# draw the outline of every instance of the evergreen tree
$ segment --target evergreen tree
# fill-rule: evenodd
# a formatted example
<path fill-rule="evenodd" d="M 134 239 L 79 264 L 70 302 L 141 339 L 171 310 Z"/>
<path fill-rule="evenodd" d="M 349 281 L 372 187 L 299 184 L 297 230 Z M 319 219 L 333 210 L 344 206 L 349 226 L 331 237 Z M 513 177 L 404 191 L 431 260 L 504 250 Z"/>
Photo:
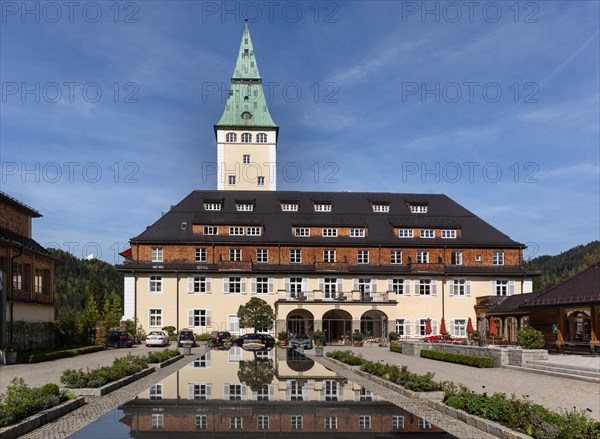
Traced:
<path fill-rule="evenodd" d="M 120 297 L 116 296 L 111 298 L 106 298 L 103 309 L 103 318 L 106 328 L 110 329 L 111 328 L 118 327 L 123 314 L 122 309 Z"/>
<path fill-rule="evenodd" d="M 98 320 L 100 320 L 100 315 L 98 311 L 96 302 L 94 296 L 91 294 L 89 294 L 87 299 L 86 304 L 81 317 L 84 335 L 87 339 L 88 342 L 92 342 L 95 338 L 96 325 Z"/>

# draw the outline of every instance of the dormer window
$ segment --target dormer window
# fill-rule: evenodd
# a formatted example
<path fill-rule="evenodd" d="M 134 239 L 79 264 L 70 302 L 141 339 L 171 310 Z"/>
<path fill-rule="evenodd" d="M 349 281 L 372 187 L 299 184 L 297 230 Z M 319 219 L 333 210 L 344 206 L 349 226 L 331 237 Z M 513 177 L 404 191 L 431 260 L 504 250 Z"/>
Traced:
<path fill-rule="evenodd" d="M 230 143 L 238 141 L 237 140 L 237 134 L 231 132 L 226 134 L 226 141 Z"/>
<path fill-rule="evenodd" d="M 244 112 L 243 112 L 241 116 L 243 120 L 248 120 L 252 118 L 252 114 L 250 112 L 246 111 Z"/>
<path fill-rule="evenodd" d="M 282 203 L 281 205 L 281 209 L 282 211 L 293 212 L 297 212 L 299 207 L 299 204 L 297 203 Z"/>
<path fill-rule="evenodd" d="M 218 202 L 205 202 L 204 205 L 204 209 L 208 211 L 220 211 L 222 206 L 222 203 Z"/>
<path fill-rule="evenodd" d="M 365 237 L 366 235 L 366 229 L 362 228 L 351 228 L 350 231 L 350 237 Z"/>
<path fill-rule="evenodd" d="M 187 230 L 187 222 L 182 222 L 181 225 L 181 230 Z"/>
<path fill-rule="evenodd" d="M 428 206 L 425 204 L 411 204 L 410 207 L 411 213 L 418 214 L 423 214 L 428 212 Z"/>
<path fill-rule="evenodd" d="M 337 228 L 323 228 L 322 231 L 322 236 L 325 237 L 336 237 L 338 236 L 338 232 Z"/>
<path fill-rule="evenodd" d="M 411 229 L 399 229 L 398 232 L 398 236 L 401 238 L 413 238 L 414 236 L 414 231 Z"/>
<path fill-rule="evenodd" d="M 243 236 L 244 234 L 244 227 L 232 226 L 233 227 L 229 227 L 229 235 L 234 236 Z"/>
<path fill-rule="evenodd" d="M 420 232 L 420 237 L 423 238 L 435 238 L 435 230 L 431 229 L 421 229 Z"/>
<path fill-rule="evenodd" d="M 242 133 L 241 138 L 241 142 L 244 143 L 249 143 L 252 141 L 252 137 L 251 133 Z"/>
<path fill-rule="evenodd" d="M 314 210 L 317 212 L 331 212 L 332 208 L 332 207 L 331 203 L 314 203 Z"/>
<path fill-rule="evenodd" d="M 256 139 L 258 143 L 267 143 L 267 135 L 264 133 L 258 133 Z"/>
<path fill-rule="evenodd" d="M 236 206 L 236 210 L 239 211 L 253 211 L 254 205 L 253 203 L 237 203 Z"/>
<path fill-rule="evenodd" d="M 298 237 L 306 237 L 310 236 L 310 228 L 295 228 L 295 236 Z"/>
<path fill-rule="evenodd" d="M 372 206 L 373 212 L 381 213 L 385 213 L 389 212 L 389 204 L 377 203 L 373 203 Z"/>
<path fill-rule="evenodd" d="M 441 231 L 441 237 L 445 239 L 453 239 L 457 237 L 457 231 L 452 229 L 446 229 Z"/>

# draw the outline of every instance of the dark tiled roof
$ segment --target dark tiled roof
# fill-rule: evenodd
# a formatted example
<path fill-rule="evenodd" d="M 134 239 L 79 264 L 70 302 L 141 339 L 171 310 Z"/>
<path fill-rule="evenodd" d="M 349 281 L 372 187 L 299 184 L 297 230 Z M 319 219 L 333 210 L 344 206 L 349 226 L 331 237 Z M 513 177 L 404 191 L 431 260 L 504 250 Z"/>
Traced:
<path fill-rule="evenodd" d="M 253 191 L 194 191 L 133 240 L 132 243 L 185 243 L 240 242 L 234 237 L 193 235 L 191 224 L 254 225 L 264 225 L 264 235 L 257 237 L 242 237 L 248 243 L 303 245 L 311 244 L 348 246 L 373 245 L 400 246 L 461 246 L 511 248 L 524 248 L 523 244 L 514 241 L 445 195 L 436 194 L 358 193 L 348 192 Z M 368 235 L 363 238 L 324 238 L 320 236 L 297 238 L 291 235 L 292 227 L 298 225 L 319 227 L 328 226 L 368 227 Z M 412 227 L 444 227 L 460 229 L 460 237 L 455 239 L 423 239 L 419 238 L 401 239 L 394 235 L 393 226 L 406 225 Z M 237 212 L 235 203 L 240 200 L 255 200 L 253 212 Z M 211 200 L 223 200 L 222 211 L 204 211 L 203 203 Z M 409 204 L 426 203 L 429 211 L 423 215 L 410 213 Z M 291 200 L 299 201 L 298 212 L 282 212 L 281 203 Z M 389 213 L 372 212 L 371 200 L 389 204 Z M 314 212 L 314 202 L 331 202 L 332 212 Z M 185 222 L 189 225 L 185 230 L 180 227 Z"/>
<path fill-rule="evenodd" d="M 541 306 L 558 305 L 562 306 L 572 304 L 600 304 L 600 263 L 596 263 L 569 279 L 543 292 L 522 305 L 525 308 Z"/>
<path fill-rule="evenodd" d="M 18 234 L 4 228 L 0 227 L 0 241 L 5 242 L 10 245 L 19 247 L 23 247 L 24 250 L 30 251 L 38 254 L 52 259 L 57 259 L 52 255 L 43 247 L 34 240 Z"/>
<path fill-rule="evenodd" d="M 494 315 L 521 314 L 528 314 L 528 311 L 519 307 L 528 300 L 530 300 L 538 296 L 541 293 L 527 293 L 525 294 L 516 294 L 508 297 L 497 305 L 489 309 L 488 315 Z"/>
<path fill-rule="evenodd" d="M 9 205 L 19 210 L 32 217 L 37 218 L 42 216 L 38 211 L 16 199 L 5 193 L 0 191 L 0 203 L 4 203 Z"/>

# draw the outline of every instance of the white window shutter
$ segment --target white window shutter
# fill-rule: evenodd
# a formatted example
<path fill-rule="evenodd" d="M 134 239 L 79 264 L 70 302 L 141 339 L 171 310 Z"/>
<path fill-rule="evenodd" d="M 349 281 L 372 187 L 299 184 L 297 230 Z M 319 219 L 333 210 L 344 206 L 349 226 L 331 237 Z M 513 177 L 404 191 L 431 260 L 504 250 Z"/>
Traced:
<path fill-rule="evenodd" d="M 449 320 L 451 321 L 448 321 L 446 328 L 450 335 L 454 336 L 456 335 L 455 331 L 455 327 L 454 320 Z"/>
<path fill-rule="evenodd" d="M 205 357 L 205 360 L 206 368 L 210 368 L 212 364 L 212 362 L 210 358 L 210 351 L 206 353 L 204 357 Z M 209 389 L 211 388 L 211 385 L 208 385 Z"/>
<path fill-rule="evenodd" d="M 274 279 L 272 278 L 268 278 L 268 291 L 271 295 L 274 291 Z"/>
<path fill-rule="evenodd" d="M 207 400 L 211 400 L 212 398 L 212 385 L 210 384 L 206 384 L 206 398 Z"/>
<path fill-rule="evenodd" d="M 377 280 L 375 279 L 371 279 L 370 283 L 371 285 L 371 291 L 372 293 L 376 293 L 377 291 Z"/>
<path fill-rule="evenodd" d="M 466 296 L 470 296 L 471 294 L 470 287 L 471 289 L 471 282 L 470 280 L 466 280 L 465 285 L 465 294 Z"/>
<path fill-rule="evenodd" d="M 285 394 L 285 399 L 286 401 L 290 401 L 291 399 L 291 385 L 290 381 L 288 381 Z"/>
<path fill-rule="evenodd" d="M 437 282 L 436 280 L 432 280 L 431 283 L 431 295 L 433 295 L 433 296 L 437 295 Z"/>
<path fill-rule="evenodd" d="M 211 319 L 212 313 L 210 309 L 208 309 L 204 312 L 206 312 L 206 326 L 209 326 L 211 323 Z"/>
<path fill-rule="evenodd" d="M 456 280 L 451 280 L 453 281 L 448 282 L 449 292 L 448 290 L 448 295 L 450 296 L 454 296 L 454 287 L 456 283 Z"/>
<path fill-rule="evenodd" d="M 393 291 L 393 279 L 388 279 L 388 286 L 387 290 L 389 291 Z"/>
<path fill-rule="evenodd" d="M 510 295 L 514 295 L 515 287 L 515 283 L 512 279 L 510 282 L 509 280 L 509 285 L 508 294 Z"/>
<path fill-rule="evenodd" d="M 303 385 L 302 389 L 302 393 L 303 401 L 310 401 L 310 389 L 308 385 L 308 383 L 307 383 Z"/>
<path fill-rule="evenodd" d="M 319 278 L 318 281 L 318 288 L 320 291 L 324 291 L 324 280 L 323 278 Z"/>
<path fill-rule="evenodd" d="M 241 289 L 240 290 L 242 294 L 246 294 L 246 278 L 242 277 L 240 281 L 241 285 Z"/>
<path fill-rule="evenodd" d="M 404 331 L 405 337 L 409 337 L 413 335 L 411 328 L 411 321 L 407 319 L 405 319 L 404 324 Z"/>
<path fill-rule="evenodd" d="M 360 390 L 356 390 L 355 392 L 354 390 L 354 401 L 356 402 L 360 401 Z"/>
<path fill-rule="evenodd" d="M 241 397 L 243 401 L 246 401 L 247 399 L 247 387 L 244 383 L 241 387 Z"/>
<path fill-rule="evenodd" d="M 404 289 L 403 294 L 407 296 L 410 295 L 410 280 L 406 279 L 404 281 Z"/>
<path fill-rule="evenodd" d="M 189 327 L 193 327 L 194 325 L 194 309 L 190 309 L 189 311 L 188 309 L 188 325 Z"/>
<path fill-rule="evenodd" d="M 337 280 L 336 292 L 338 293 L 342 292 L 342 280 L 343 279 L 339 278 Z"/>
<path fill-rule="evenodd" d="M 438 332 L 438 324 L 437 320 L 433 320 L 431 321 L 432 325 L 432 334 L 436 335 Z"/>
<path fill-rule="evenodd" d="M 273 384 L 269 384 L 268 387 L 268 397 L 269 401 L 274 401 L 275 399 L 275 385 Z"/>
<path fill-rule="evenodd" d="M 188 277 L 188 293 L 193 293 L 194 291 L 194 277 Z"/>
<path fill-rule="evenodd" d="M 309 279 L 307 278 L 303 278 L 302 281 L 302 290 L 303 292 L 307 292 L 308 291 Z"/>
<path fill-rule="evenodd" d="M 257 399 L 257 393 L 259 392 L 255 391 L 252 391 L 251 394 L 251 399 L 254 401 L 258 400 Z"/>
<path fill-rule="evenodd" d="M 290 290 L 290 278 L 287 278 L 287 276 L 284 280 L 284 288 L 286 292 L 289 292 Z"/>
<path fill-rule="evenodd" d="M 223 280 L 224 284 L 224 293 L 227 294 L 229 293 L 229 278 L 225 277 Z"/>
<path fill-rule="evenodd" d="M 497 281 L 494 280 L 490 281 L 490 295 L 496 295 L 496 282 Z"/>
<path fill-rule="evenodd" d="M 353 280 L 353 290 L 358 290 L 358 280 L 359 279 L 355 278 Z"/>
<path fill-rule="evenodd" d="M 230 399 L 230 395 L 229 393 L 230 389 L 229 388 L 229 384 L 224 384 L 224 387 L 223 400 L 228 400 Z"/>
<path fill-rule="evenodd" d="M 188 400 L 193 400 L 194 398 L 194 384 L 190 383 L 188 385 Z"/>
<path fill-rule="evenodd" d="M 252 294 L 256 294 L 257 292 L 257 280 L 256 278 L 252 278 L 251 281 L 251 292 Z"/>

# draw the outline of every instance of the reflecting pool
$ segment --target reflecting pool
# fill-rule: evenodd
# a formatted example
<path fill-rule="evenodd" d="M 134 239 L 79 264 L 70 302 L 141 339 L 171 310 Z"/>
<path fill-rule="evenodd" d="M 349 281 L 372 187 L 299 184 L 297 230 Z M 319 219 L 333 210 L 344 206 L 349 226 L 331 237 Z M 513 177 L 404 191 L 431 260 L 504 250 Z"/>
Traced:
<path fill-rule="evenodd" d="M 124 438 L 142 438 L 155 439 L 198 437 L 259 438 L 277 437 L 350 438 L 426 437 L 445 438 L 453 437 L 435 426 L 388 402 L 367 390 L 293 350 L 279 349 L 250 352 L 233 346 L 230 350 L 210 351 L 141 393 L 135 398 L 71 436 L 72 439 Z"/>

